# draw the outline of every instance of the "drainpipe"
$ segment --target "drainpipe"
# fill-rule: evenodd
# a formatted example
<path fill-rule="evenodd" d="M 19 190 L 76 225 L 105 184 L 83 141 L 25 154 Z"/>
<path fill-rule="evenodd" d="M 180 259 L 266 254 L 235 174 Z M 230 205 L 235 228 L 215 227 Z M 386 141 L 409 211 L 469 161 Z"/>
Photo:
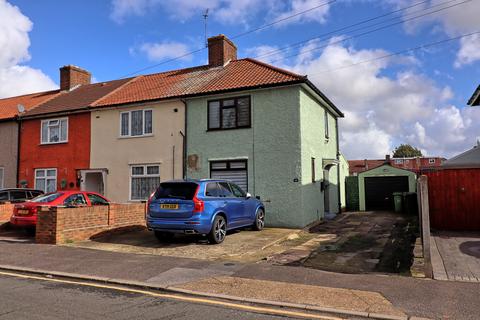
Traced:
<path fill-rule="evenodd" d="M 21 128 L 22 122 L 20 116 L 18 116 L 17 120 L 18 126 L 17 131 L 18 129 L 17 138 L 17 160 L 16 158 L 17 165 L 16 180 L 16 184 L 17 188 L 19 186 L 20 176 L 20 169 L 19 171 L 20 165 L 20 146 Z"/>
<path fill-rule="evenodd" d="M 341 211 L 341 187 L 340 182 L 341 184 L 340 177 L 340 169 L 341 165 L 340 160 L 339 139 L 338 120 L 337 116 L 335 119 L 336 135 L 336 149 L 337 147 L 336 157 L 338 161 L 337 170 L 337 175 L 338 187 L 337 185 L 338 191 L 338 212 L 340 215 Z"/>
<path fill-rule="evenodd" d="M 182 134 L 183 140 L 183 148 L 182 167 L 183 179 L 187 179 L 187 172 L 186 167 L 187 169 L 187 162 L 186 164 L 187 158 L 187 109 L 187 103 L 185 99 L 181 99 L 180 101 L 184 104 L 184 132 L 180 131 L 181 136 Z"/>

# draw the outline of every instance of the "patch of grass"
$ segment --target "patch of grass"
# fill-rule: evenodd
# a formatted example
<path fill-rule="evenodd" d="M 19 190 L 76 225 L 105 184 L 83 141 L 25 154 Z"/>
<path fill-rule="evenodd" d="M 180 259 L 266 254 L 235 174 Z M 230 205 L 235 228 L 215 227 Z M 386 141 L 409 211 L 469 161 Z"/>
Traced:
<path fill-rule="evenodd" d="M 65 243 L 70 244 L 74 243 L 74 240 L 70 239 L 66 239 Z"/>

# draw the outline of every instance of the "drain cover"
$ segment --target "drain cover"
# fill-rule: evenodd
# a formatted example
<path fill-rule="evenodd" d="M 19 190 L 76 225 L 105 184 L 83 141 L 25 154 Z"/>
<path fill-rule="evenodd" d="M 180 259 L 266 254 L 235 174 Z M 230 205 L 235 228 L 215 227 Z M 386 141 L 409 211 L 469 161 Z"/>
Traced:
<path fill-rule="evenodd" d="M 236 264 L 232 263 L 225 263 L 224 266 L 233 266 Z"/>

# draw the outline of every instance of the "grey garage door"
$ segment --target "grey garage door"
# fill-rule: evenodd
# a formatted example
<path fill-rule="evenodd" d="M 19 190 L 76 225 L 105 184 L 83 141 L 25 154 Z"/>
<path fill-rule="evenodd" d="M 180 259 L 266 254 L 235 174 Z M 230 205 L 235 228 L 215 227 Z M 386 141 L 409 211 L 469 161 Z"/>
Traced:
<path fill-rule="evenodd" d="M 214 161 L 210 162 L 210 177 L 214 179 L 221 179 L 228 180 L 240 186 L 243 190 L 248 191 L 248 187 L 247 160 L 233 160 L 229 161 Z"/>
<path fill-rule="evenodd" d="M 393 197 L 394 192 L 409 192 L 408 177 L 406 176 L 394 176 L 392 177 L 365 177 L 365 201 L 367 210 L 393 210 L 394 206 Z"/>

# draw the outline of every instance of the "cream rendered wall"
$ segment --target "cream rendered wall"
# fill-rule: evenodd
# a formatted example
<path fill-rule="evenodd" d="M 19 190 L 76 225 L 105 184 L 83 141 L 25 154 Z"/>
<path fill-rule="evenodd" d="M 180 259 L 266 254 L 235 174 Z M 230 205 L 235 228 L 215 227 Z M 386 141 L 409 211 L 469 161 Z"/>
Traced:
<path fill-rule="evenodd" d="M 347 208 L 346 207 L 346 195 L 345 180 L 348 175 L 349 177 L 349 166 L 348 162 L 342 153 L 341 155 L 340 153 L 340 165 L 339 163 L 340 171 L 340 190 L 341 206 L 342 210 Z"/>
<path fill-rule="evenodd" d="M 183 174 L 183 138 L 180 132 L 185 133 L 185 106 L 180 100 L 175 101 L 159 102 L 141 105 L 137 104 L 114 109 L 91 111 L 91 146 L 90 169 L 108 169 L 105 186 L 105 196 L 115 202 L 129 202 L 130 172 L 130 166 L 134 164 L 160 164 L 160 175 L 161 181 L 176 179 L 181 179 Z M 142 137 L 120 138 L 120 113 L 125 111 L 153 109 L 153 135 Z M 175 152 L 172 150 L 175 145 Z"/>

